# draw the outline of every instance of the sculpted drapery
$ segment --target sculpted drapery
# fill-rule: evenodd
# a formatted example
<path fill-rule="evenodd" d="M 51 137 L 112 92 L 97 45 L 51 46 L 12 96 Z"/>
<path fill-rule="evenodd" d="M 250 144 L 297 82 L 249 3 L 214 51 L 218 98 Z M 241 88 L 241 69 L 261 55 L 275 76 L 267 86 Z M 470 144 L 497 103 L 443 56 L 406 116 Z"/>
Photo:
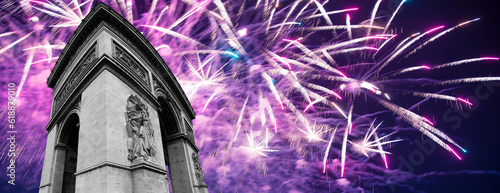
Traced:
<path fill-rule="evenodd" d="M 146 105 L 142 103 L 138 97 L 134 95 L 132 95 L 128 98 L 126 107 L 127 111 L 125 114 L 127 122 L 126 126 L 128 134 L 127 144 L 128 152 L 128 159 L 133 161 L 139 158 L 148 161 L 155 161 L 154 157 L 156 152 L 156 147 L 154 143 L 154 131 L 151 123 L 149 117 L 148 109 Z"/>

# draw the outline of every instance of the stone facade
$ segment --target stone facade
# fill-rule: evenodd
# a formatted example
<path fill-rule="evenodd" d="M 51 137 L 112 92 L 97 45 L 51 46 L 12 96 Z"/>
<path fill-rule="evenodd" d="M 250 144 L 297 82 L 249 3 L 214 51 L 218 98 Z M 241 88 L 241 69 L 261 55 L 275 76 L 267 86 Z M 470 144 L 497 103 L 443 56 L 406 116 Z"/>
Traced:
<path fill-rule="evenodd" d="M 192 120 L 196 116 L 187 98 L 170 70 L 155 50 L 137 30 L 116 12 L 103 3 L 98 3 L 74 33 L 58 60 L 47 82 L 49 87 L 53 88 L 53 106 L 50 121 L 46 128 L 48 136 L 40 188 L 41 193 L 89 192 L 146 193 L 169 193 L 169 185 L 174 193 L 207 192 L 195 142 L 192 130 Z M 170 179 L 165 178 L 168 171 Z"/>

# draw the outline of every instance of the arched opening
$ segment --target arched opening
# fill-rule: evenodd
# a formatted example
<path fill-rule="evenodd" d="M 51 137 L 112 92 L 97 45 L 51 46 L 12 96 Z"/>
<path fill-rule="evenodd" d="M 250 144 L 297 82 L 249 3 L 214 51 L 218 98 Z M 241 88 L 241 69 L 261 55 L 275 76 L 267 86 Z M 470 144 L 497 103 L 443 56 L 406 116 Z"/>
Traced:
<path fill-rule="evenodd" d="M 75 177 L 77 163 L 79 132 L 80 123 L 78 115 L 76 113 L 72 113 L 66 120 L 62 128 L 59 143 L 63 146 L 64 154 L 63 167 L 61 167 L 62 172 L 61 173 L 63 178 L 62 181 L 62 193 L 74 193 L 75 189 L 76 175 Z"/>
<path fill-rule="evenodd" d="M 158 114 L 159 116 L 160 127 L 162 143 L 162 147 L 164 155 L 165 162 L 166 164 L 166 168 L 168 172 L 167 181 L 169 189 L 170 189 L 169 192 L 172 192 L 172 188 L 171 178 L 172 176 L 170 172 L 169 165 L 169 160 L 167 146 L 167 137 L 174 134 L 179 132 L 179 129 L 175 114 L 172 109 L 173 108 L 165 98 L 161 97 L 159 99 L 160 106 Z"/>
<path fill-rule="evenodd" d="M 172 106 L 168 104 L 167 100 L 162 97 L 159 98 L 160 107 L 159 111 L 160 119 L 160 125 L 162 132 L 162 141 L 167 135 L 171 135 L 176 133 L 179 132 L 179 129 L 175 114 L 172 110 Z M 165 131 L 165 137 L 163 132 L 163 131 Z"/>

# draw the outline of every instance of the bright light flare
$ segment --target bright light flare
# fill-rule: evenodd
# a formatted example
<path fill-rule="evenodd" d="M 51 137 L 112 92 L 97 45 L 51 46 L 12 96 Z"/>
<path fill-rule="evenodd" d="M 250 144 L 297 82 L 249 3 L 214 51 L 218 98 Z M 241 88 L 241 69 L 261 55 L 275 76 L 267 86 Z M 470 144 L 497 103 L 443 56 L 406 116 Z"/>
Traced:
<path fill-rule="evenodd" d="M 315 125 L 311 128 L 308 127 L 305 131 L 301 129 L 296 129 L 298 130 L 305 134 L 305 138 L 306 138 L 308 142 L 327 142 L 321 137 L 323 137 L 323 133 L 324 133 L 327 131 L 321 128 L 317 128 L 315 123 Z"/>
<path fill-rule="evenodd" d="M 38 22 L 39 20 L 40 19 L 36 16 L 35 16 L 28 18 L 28 21 L 34 22 Z"/>
<path fill-rule="evenodd" d="M 275 152 L 279 150 L 268 149 L 270 148 L 265 147 L 265 141 L 269 139 L 268 136 L 264 137 L 264 140 L 263 140 L 258 143 L 257 144 L 254 140 L 253 132 L 251 131 L 250 130 L 250 134 L 246 133 L 247 138 L 247 142 L 248 142 L 247 146 L 242 146 L 241 148 L 246 150 L 247 154 L 251 156 L 249 157 L 257 157 L 259 156 L 270 157 L 266 154 L 269 152 Z"/>
<path fill-rule="evenodd" d="M 239 37 L 243 37 L 243 36 L 247 35 L 247 28 L 243 28 L 243 29 L 237 31 L 237 32 L 239 36 Z"/>

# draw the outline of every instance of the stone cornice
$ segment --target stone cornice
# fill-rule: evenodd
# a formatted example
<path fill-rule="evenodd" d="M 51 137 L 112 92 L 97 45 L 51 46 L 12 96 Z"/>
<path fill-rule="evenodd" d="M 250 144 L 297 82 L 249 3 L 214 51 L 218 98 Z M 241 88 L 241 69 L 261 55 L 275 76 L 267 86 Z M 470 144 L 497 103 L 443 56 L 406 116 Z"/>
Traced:
<path fill-rule="evenodd" d="M 46 183 L 46 184 L 39 186 L 39 189 L 53 185 L 50 183 Z"/>
<path fill-rule="evenodd" d="M 78 171 L 74 174 L 75 176 L 83 174 L 101 167 L 112 167 L 120 169 L 127 170 L 146 169 L 154 171 L 158 173 L 165 174 L 168 172 L 165 169 L 161 168 L 157 165 L 149 164 L 151 163 L 146 163 L 134 164 L 130 166 L 128 166 L 121 164 L 108 161 L 107 161 L 82 169 Z"/>
<path fill-rule="evenodd" d="M 197 152 L 199 152 L 199 150 L 197 146 L 196 145 L 193 140 L 191 140 L 189 136 L 185 134 L 176 134 L 171 136 L 170 136 L 166 138 L 163 142 L 166 145 L 175 143 L 179 141 L 186 142 Z"/>
<path fill-rule="evenodd" d="M 73 61 L 75 54 L 79 52 L 82 47 L 94 30 L 101 22 L 105 22 L 117 29 L 119 33 L 126 37 L 132 44 L 138 48 L 140 53 L 145 57 L 144 59 L 148 61 L 148 65 L 154 70 L 153 77 L 166 84 L 170 89 L 181 104 L 190 118 L 195 119 L 195 113 L 187 97 L 171 71 L 165 62 L 156 50 L 142 34 L 130 23 L 110 7 L 100 1 L 85 18 L 74 32 L 58 59 L 47 81 L 47 86 L 53 89 L 66 69 Z"/>

